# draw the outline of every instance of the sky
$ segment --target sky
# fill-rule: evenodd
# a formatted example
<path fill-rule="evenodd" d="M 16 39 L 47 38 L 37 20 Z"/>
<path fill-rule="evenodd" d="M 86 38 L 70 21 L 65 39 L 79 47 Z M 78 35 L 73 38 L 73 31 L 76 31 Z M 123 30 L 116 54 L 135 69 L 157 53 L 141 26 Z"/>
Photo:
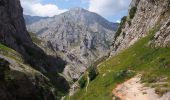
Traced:
<path fill-rule="evenodd" d="M 88 10 L 92 12 L 94 12 L 102 16 L 111 22 L 120 22 L 120 20 L 123 16 L 127 15 L 129 5 L 131 1 L 132 0 L 21 0 L 21 4 L 24 9 L 24 14 L 27 15 L 36 16 L 47 17 L 52 17 L 52 16 L 60 14 L 65 12 L 72 8 L 76 7 L 80 7 Z"/>

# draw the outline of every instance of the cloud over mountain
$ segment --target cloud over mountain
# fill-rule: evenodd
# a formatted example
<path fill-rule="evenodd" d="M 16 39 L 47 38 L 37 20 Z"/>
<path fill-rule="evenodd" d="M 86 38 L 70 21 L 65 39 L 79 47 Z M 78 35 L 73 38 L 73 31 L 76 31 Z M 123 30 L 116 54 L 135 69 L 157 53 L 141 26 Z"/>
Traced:
<path fill-rule="evenodd" d="M 120 12 L 127 10 L 129 6 L 129 4 L 131 0 L 99 0 L 101 1 L 97 0 L 89 0 L 89 10 L 95 12 L 104 16 L 112 16 Z"/>
<path fill-rule="evenodd" d="M 41 16 L 45 17 L 47 16 L 51 17 L 55 15 L 57 15 L 66 11 L 68 10 L 66 9 L 61 9 L 57 6 L 54 4 L 43 4 L 42 5 L 41 0 L 21 0 L 21 3 L 24 9 L 24 14 L 28 15 L 37 16 Z"/>
<path fill-rule="evenodd" d="M 50 1 L 42 0 L 21 0 L 21 3 L 24 9 L 24 14 L 29 15 L 36 16 L 47 17 L 45 16 L 51 17 L 55 15 L 57 15 L 69 10 L 71 8 L 77 7 L 81 7 L 93 12 L 97 13 L 101 15 L 109 20 L 115 21 L 120 20 L 122 16 L 126 15 L 128 10 L 127 10 L 129 6 L 131 0 L 48 0 Z"/>

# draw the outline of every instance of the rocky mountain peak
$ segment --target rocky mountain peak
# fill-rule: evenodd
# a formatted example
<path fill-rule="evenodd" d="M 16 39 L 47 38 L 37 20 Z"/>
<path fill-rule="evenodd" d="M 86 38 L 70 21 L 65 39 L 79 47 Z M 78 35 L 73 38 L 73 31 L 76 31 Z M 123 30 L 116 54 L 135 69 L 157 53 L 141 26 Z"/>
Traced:
<path fill-rule="evenodd" d="M 89 67 L 92 62 L 98 58 L 105 55 L 109 52 L 109 48 L 113 40 L 115 31 L 117 28 L 117 24 L 115 23 L 111 23 L 101 16 L 95 13 L 89 11 L 82 8 L 73 8 L 66 12 L 51 18 L 44 19 L 27 26 L 28 30 L 31 32 L 35 33 L 41 38 L 42 38 L 49 43 L 56 52 L 60 52 L 64 53 L 62 56 L 68 63 L 66 68 L 65 69 L 64 73 L 67 77 L 72 78 L 78 79 L 81 74 Z"/>
<path fill-rule="evenodd" d="M 68 11 L 73 12 L 85 12 L 89 11 L 85 9 L 80 7 L 76 7 L 72 8 Z"/>

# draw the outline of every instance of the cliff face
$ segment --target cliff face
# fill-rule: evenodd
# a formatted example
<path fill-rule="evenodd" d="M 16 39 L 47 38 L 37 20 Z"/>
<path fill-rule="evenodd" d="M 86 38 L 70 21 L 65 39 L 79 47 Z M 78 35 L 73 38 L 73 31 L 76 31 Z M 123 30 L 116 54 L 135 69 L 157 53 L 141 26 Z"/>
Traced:
<path fill-rule="evenodd" d="M 55 100 L 55 98 L 54 93 L 53 93 L 51 84 L 47 78 L 44 75 L 37 71 L 33 69 L 31 69 L 31 67 L 27 65 L 25 65 L 19 62 L 17 62 L 13 59 L 0 55 L 0 68 L 1 73 L 0 76 L 0 92 L 1 100 Z"/>
<path fill-rule="evenodd" d="M 30 44 L 32 43 L 31 40 L 31 39 L 27 33 L 25 26 L 25 25 L 22 13 L 23 11 L 22 6 L 21 8 L 20 1 L 18 0 L 0 0 L 0 16 L 1 14 L 0 19 L 0 40 L 1 42 L 14 48 L 17 48 L 18 42 Z"/>
<path fill-rule="evenodd" d="M 55 57 L 47 55 L 38 47 L 34 44 L 33 43 L 26 29 L 26 28 L 23 16 L 23 10 L 20 4 L 20 0 L 0 0 L 0 57 L 9 63 L 9 67 L 7 71 L 12 77 L 12 79 L 8 79 L 11 81 L 5 80 L 0 80 L 0 84 L 2 85 L 0 93 L 0 95 L 3 95 L 3 93 L 8 94 L 9 98 L 5 99 L 3 100 L 11 100 L 10 98 L 15 98 L 18 100 L 25 100 L 30 99 L 37 100 L 40 96 L 40 98 L 45 100 L 47 99 L 51 100 L 55 99 L 55 97 L 50 88 L 55 87 L 54 91 L 58 96 L 58 91 L 60 92 L 64 92 L 68 90 L 69 86 L 67 82 L 66 82 L 64 78 L 58 75 L 58 72 L 62 72 L 65 66 L 65 61 L 58 57 Z M 19 55 L 15 55 L 14 50 L 22 57 L 18 58 L 23 60 L 21 61 L 17 61 L 19 60 L 15 58 Z M 37 71 L 38 73 L 32 75 L 31 71 L 28 70 L 31 69 Z M 3 67 L 3 61 L 0 60 L 0 67 Z M 23 77 L 15 77 L 16 73 L 18 76 L 18 74 L 22 76 Z M 14 93 L 16 88 L 17 90 L 18 88 L 18 94 Z M 30 95 L 36 95 L 37 99 Z M 7 90 L 11 88 L 12 88 L 14 89 L 13 91 L 9 90 Z M 5 78 L 7 76 L 2 75 L 2 78 Z M 13 50 L 8 49 L 7 47 L 9 47 L 13 49 Z M 52 73 L 56 73 L 53 76 Z M 24 89 L 30 89 L 28 91 Z M 27 86 L 28 84 L 28 88 L 24 87 Z M 48 95 L 50 92 L 50 96 Z M 14 84 L 14 87 L 10 87 L 13 86 Z M 12 85 L 11 83 L 12 80 Z"/>
<path fill-rule="evenodd" d="M 60 59 L 61 58 L 56 58 L 48 56 L 38 47 L 34 44 L 33 43 L 26 29 L 26 28 L 23 16 L 23 10 L 20 4 L 20 1 L 18 0 L 1 0 L 0 3 L 0 15 L 1 13 L 0 20 L 0 42 L 8 46 L 22 54 L 26 62 L 30 64 L 37 69 L 45 72 L 46 71 L 60 71 L 64 68 L 65 62 Z M 59 66 L 57 67 L 51 67 L 51 69 L 47 66 L 49 66 L 50 63 L 50 66 Z M 56 60 L 56 62 L 52 61 L 55 60 Z M 58 62 L 60 63 L 57 63 Z"/>
<path fill-rule="evenodd" d="M 113 50 L 112 55 L 113 55 L 134 44 L 136 41 L 145 36 L 149 33 L 149 31 L 153 30 L 157 32 L 150 44 L 152 44 L 152 46 L 165 46 L 163 47 L 169 46 L 170 42 L 169 36 L 170 30 L 170 24 L 169 26 L 170 20 L 170 1 L 168 0 L 133 0 L 130 6 L 129 13 L 129 15 L 128 16 L 123 18 L 122 20 L 121 27 L 117 33 L 116 34 L 117 38 L 116 36 L 113 46 Z"/>

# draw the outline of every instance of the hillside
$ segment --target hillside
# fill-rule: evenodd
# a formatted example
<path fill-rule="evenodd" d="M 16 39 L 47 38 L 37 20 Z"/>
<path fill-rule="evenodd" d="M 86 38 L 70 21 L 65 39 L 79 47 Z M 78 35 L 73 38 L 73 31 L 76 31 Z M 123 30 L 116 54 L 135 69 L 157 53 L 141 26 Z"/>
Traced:
<path fill-rule="evenodd" d="M 170 92 L 170 75 L 169 71 L 170 71 L 169 65 L 170 61 L 170 48 L 153 48 L 146 44 L 148 44 L 148 43 L 152 38 L 155 33 L 154 29 L 153 31 L 148 32 L 148 36 L 139 40 L 139 41 L 129 48 L 125 50 L 117 55 L 108 59 L 100 64 L 97 69 L 99 73 L 99 74 L 93 81 L 92 80 L 88 86 L 88 90 L 85 93 L 86 89 L 85 88 L 81 89 L 71 97 L 67 97 L 71 100 L 92 100 L 90 99 L 97 100 L 111 100 L 113 97 L 112 90 L 120 83 L 121 83 L 139 73 L 143 74 L 142 75 L 141 82 L 145 83 L 145 85 L 151 87 L 155 88 L 158 94 L 162 95 L 165 93 Z M 163 82 L 163 84 L 159 84 L 155 84 L 160 82 Z"/>
<path fill-rule="evenodd" d="M 140 77 L 136 84 L 143 84 L 142 88 L 145 88 L 146 90 L 140 94 L 134 94 L 131 91 L 132 95 L 137 95 L 129 100 L 136 100 L 137 97 L 142 95 L 147 100 L 153 100 L 148 98 L 154 97 L 158 100 L 169 100 L 170 88 L 170 70 L 169 66 L 170 62 L 170 49 L 169 45 L 170 43 L 169 39 L 170 27 L 170 4 L 169 0 L 156 0 L 158 1 L 152 0 L 147 1 L 145 0 L 132 0 L 129 10 L 129 15 L 122 18 L 120 25 L 115 35 L 113 46 L 113 50 L 109 58 L 105 61 L 101 63 L 96 66 L 92 66 L 96 68 L 95 73 L 99 74 L 94 76 L 97 77 L 91 81 L 87 87 L 87 80 L 90 75 L 87 74 L 92 71 L 87 71 L 85 75 L 79 81 L 80 84 L 85 84 L 73 95 L 66 96 L 66 100 L 111 100 L 111 99 L 115 100 L 120 99 L 124 100 L 128 100 L 128 94 L 126 94 L 126 85 L 129 84 L 128 82 L 135 79 L 138 75 Z M 146 88 L 147 88 L 153 91 L 150 96 L 148 92 Z M 136 87 L 132 85 L 129 89 L 135 89 Z M 138 98 L 139 100 L 143 100 L 142 98 Z"/>

